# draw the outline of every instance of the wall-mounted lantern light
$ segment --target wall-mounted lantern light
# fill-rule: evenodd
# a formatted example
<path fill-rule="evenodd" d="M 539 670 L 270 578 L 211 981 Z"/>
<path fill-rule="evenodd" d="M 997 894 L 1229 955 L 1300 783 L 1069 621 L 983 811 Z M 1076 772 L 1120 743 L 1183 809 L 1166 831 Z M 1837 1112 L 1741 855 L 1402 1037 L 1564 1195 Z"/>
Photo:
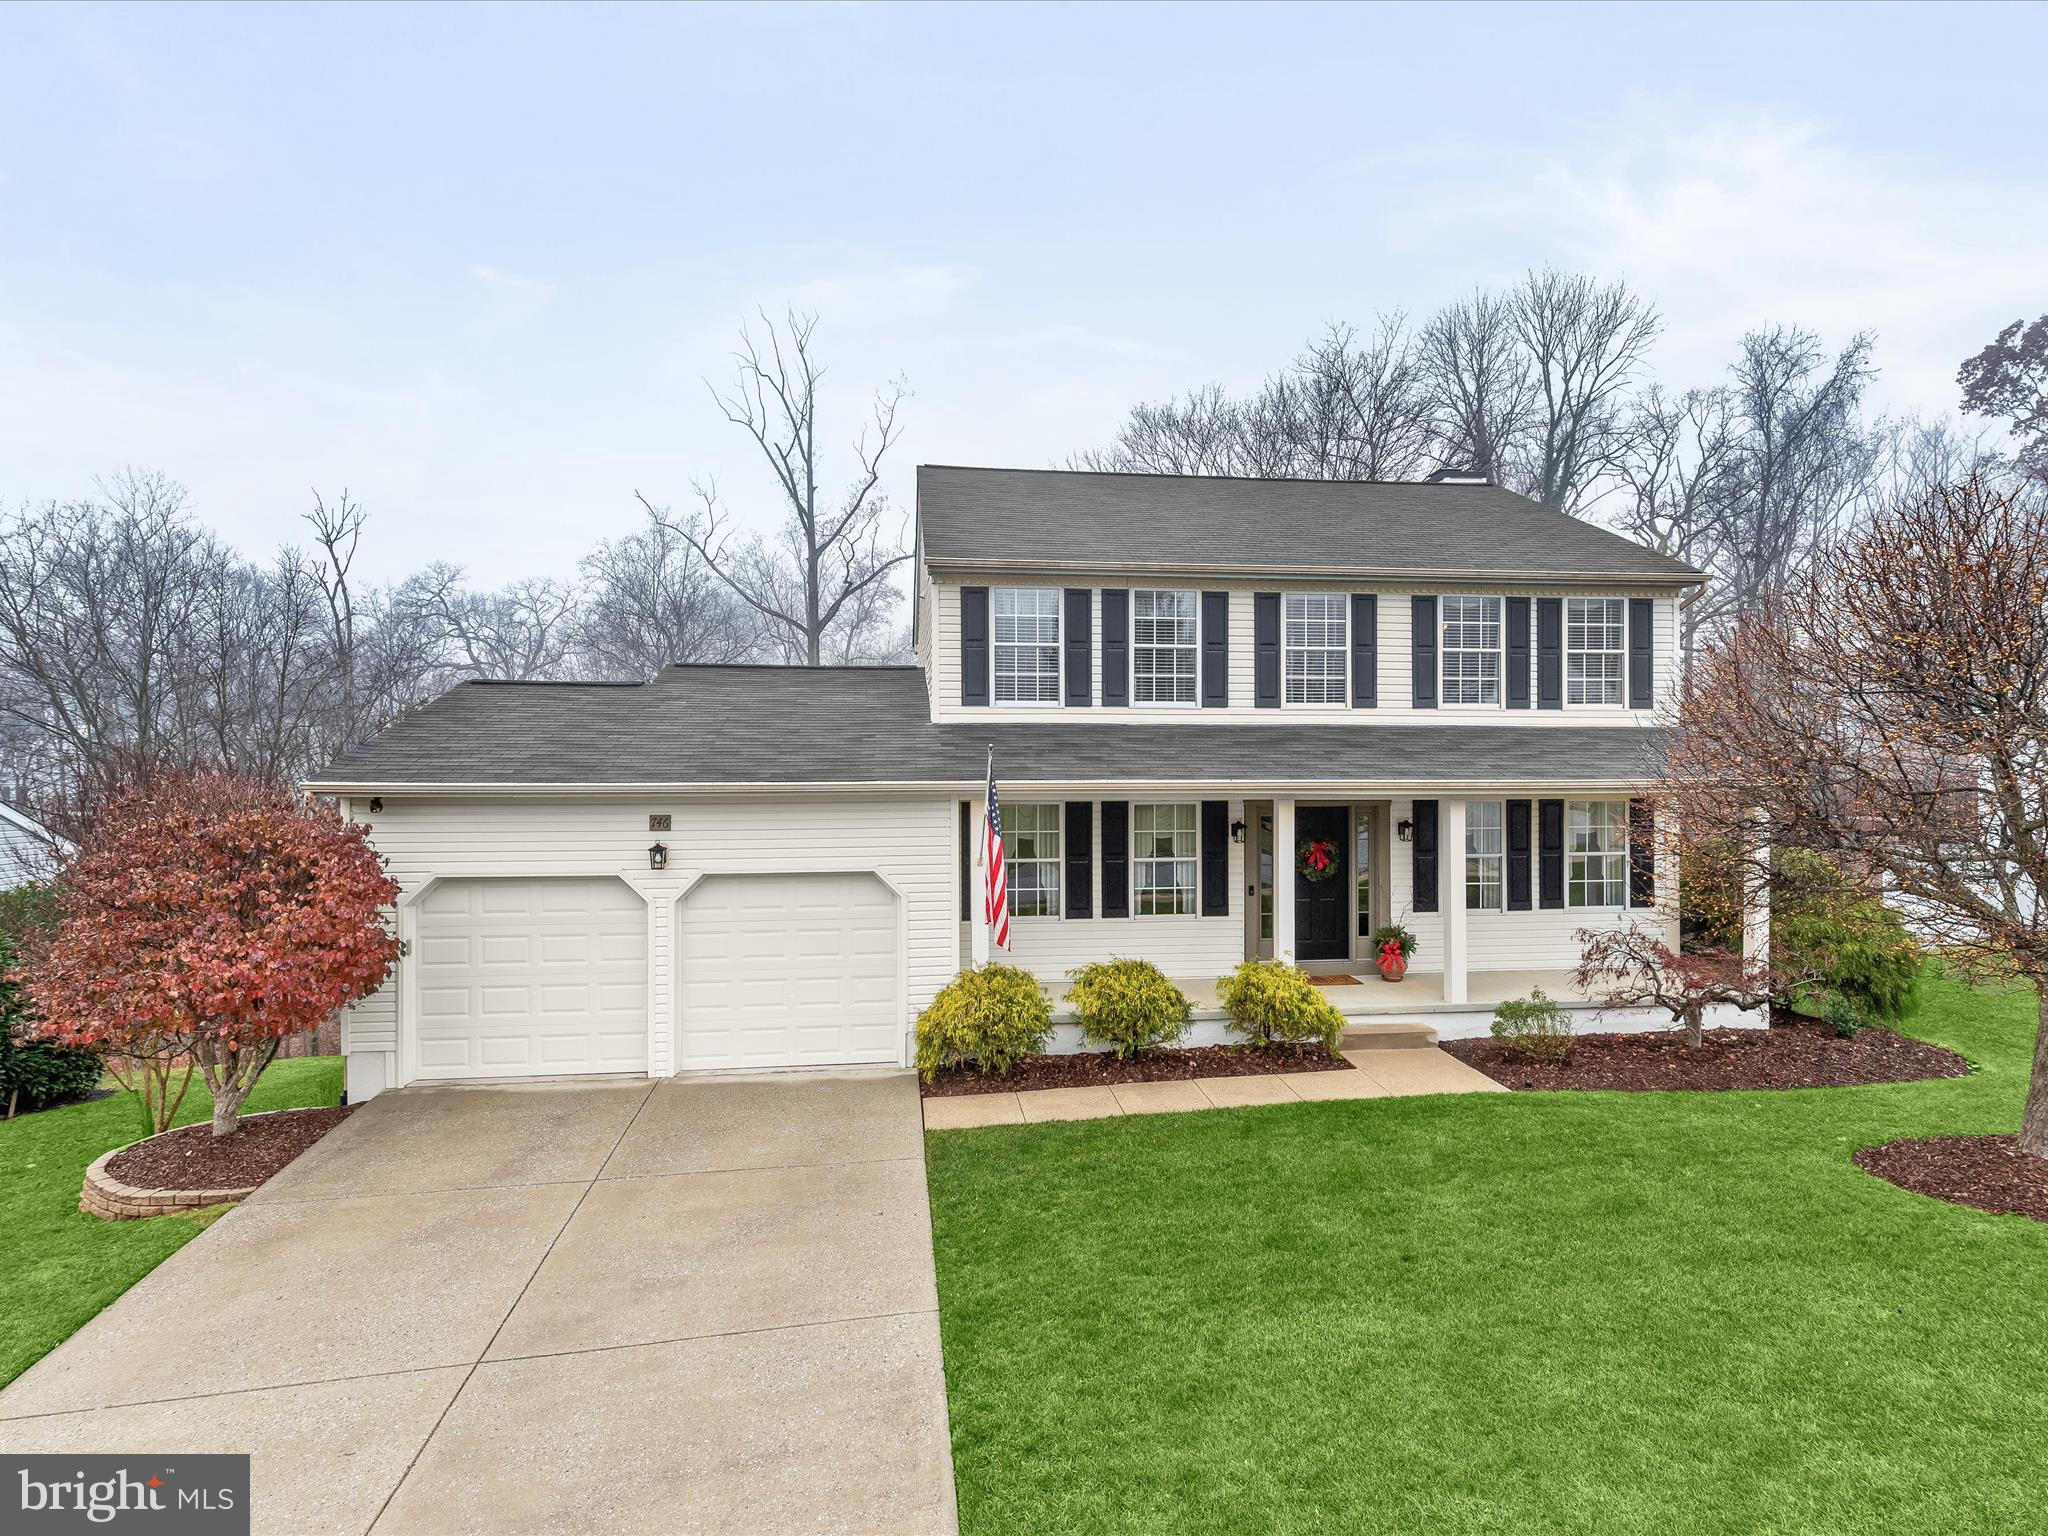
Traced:
<path fill-rule="evenodd" d="M 668 856 L 668 850 L 664 844 L 657 842 L 648 849 L 649 866 L 651 870 L 658 871 L 666 868 Z"/>
<path fill-rule="evenodd" d="M 369 809 L 372 814 L 380 814 L 383 810 L 383 801 L 381 797 L 372 797 L 369 802 Z"/>
<path fill-rule="evenodd" d="M 1243 820 L 1232 821 L 1230 828 L 1230 834 L 1232 842 L 1240 844 L 1244 841 L 1247 825 Z"/>
<path fill-rule="evenodd" d="M 1397 824 L 1397 836 L 1401 842 L 1411 842 L 1413 838 L 1414 826 L 1412 820 L 1402 819 Z"/>

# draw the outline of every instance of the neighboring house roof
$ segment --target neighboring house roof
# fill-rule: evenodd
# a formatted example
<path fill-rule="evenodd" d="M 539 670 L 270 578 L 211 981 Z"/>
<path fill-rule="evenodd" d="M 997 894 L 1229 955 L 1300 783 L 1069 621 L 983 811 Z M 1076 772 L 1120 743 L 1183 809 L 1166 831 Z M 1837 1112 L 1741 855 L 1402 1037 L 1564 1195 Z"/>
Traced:
<path fill-rule="evenodd" d="M 996 747 L 999 783 L 1445 782 L 1616 783 L 1645 780 L 1661 767 L 1662 732 L 1642 728 L 1469 724 L 1323 724 L 1106 721 L 1078 708 L 1071 723 L 1008 723 L 996 709 L 983 721 L 941 724 L 931 721 L 923 675 L 917 667 L 680 666 L 645 684 L 464 683 L 400 720 L 375 740 L 329 765 L 309 786 L 316 789 L 592 786 L 972 784 L 982 779 L 988 746 Z"/>
<path fill-rule="evenodd" d="M 1524 581 L 1626 578 L 1654 584 L 1692 584 L 1705 579 L 1697 569 L 1594 525 L 1490 484 L 1279 480 L 922 465 L 918 470 L 918 511 L 922 558 L 935 567 L 1166 571 L 1255 577 L 1264 575 L 1395 576 L 1431 579 L 1462 575 Z"/>

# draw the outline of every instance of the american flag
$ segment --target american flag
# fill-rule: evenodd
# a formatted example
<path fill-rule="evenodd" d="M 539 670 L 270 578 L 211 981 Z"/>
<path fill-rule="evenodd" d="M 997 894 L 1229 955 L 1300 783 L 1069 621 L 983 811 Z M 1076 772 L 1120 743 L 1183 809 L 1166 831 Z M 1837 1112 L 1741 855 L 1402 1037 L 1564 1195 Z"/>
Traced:
<path fill-rule="evenodd" d="M 989 750 L 986 792 L 986 826 L 984 856 L 984 898 L 985 914 L 995 946 L 1007 950 L 1010 946 L 1010 931 L 1007 904 L 1007 883 L 1003 851 L 1001 817 L 993 765 L 993 746 Z"/>

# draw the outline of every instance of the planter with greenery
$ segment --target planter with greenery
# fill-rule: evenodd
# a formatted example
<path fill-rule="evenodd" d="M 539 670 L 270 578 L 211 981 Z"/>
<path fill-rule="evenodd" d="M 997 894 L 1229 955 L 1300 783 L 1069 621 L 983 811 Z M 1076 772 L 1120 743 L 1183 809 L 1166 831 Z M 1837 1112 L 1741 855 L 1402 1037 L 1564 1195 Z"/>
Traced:
<path fill-rule="evenodd" d="M 1385 981 L 1399 981 L 1404 977 L 1408 963 L 1418 947 L 1418 942 L 1413 932 L 1397 921 L 1379 927 L 1372 932 L 1371 941 L 1376 965 Z M 1391 967 L 1381 961 L 1380 957 L 1390 941 L 1398 943 L 1400 962 L 1399 967 Z"/>

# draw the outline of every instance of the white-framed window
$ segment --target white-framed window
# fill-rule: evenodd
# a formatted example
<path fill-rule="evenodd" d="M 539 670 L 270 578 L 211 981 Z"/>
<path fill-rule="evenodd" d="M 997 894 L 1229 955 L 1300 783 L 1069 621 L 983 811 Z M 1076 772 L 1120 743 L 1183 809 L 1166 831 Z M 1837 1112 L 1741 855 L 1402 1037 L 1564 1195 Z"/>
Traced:
<path fill-rule="evenodd" d="M 1474 801 L 1466 805 L 1465 851 L 1466 907 L 1471 910 L 1503 910 L 1505 885 L 1504 808 L 1502 802 Z"/>
<path fill-rule="evenodd" d="M 1061 699 L 1061 590 L 1054 588 L 998 588 L 993 591 L 993 699 L 998 703 L 1059 703 Z"/>
<path fill-rule="evenodd" d="M 1502 651 L 1502 597 L 1446 596 L 1440 600 L 1441 700 L 1443 704 L 1499 705 L 1501 701 Z"/>
<path fill-rule="evenodd" d="M 1626 660 L 1625 600 L 1618 598 L 1568 598 L 1566 604 L 1567 703 L 1573 705 L 1619 706 L 1623 704 Z"/>
<path fill-rule="evenodd" d="M 1132 592 L 1132 699 L 1135 704 L 1196 704 L 1197 698 L 1199 618 L 1198 609 L 1199 594 L 1194 590 L 1140 589 Z"/>
<path fill-rule="evenodd" d="M 1197 912 L 1196 886 L 1198 849 L 1197 808 L 1192 804 L 1136 804 L 1131 811 L 1131 862 L 1136 916 L 1189 915 Z"/>
<path fill-rule="evenodd" d="M 1009 804 L 1002 807 L 1004 858 L 1009 910 L 1013 917 L 1061 915 L 1062 805 L 1056 804 Z"/>
<path fill-rule="evenodd" d="M 1567 906 L 1573 908 L 1620 908 L 1626 906 L 1628 837 L 1626 801 L 1570 801 L 1566 807 Z"/>
<path fill-rule="evenodd" d="M 1287 593 L 1283 600 L 1283 657 L 1285 702 L 1291 704 L 1348 704 L 1348 593 Z"/>

